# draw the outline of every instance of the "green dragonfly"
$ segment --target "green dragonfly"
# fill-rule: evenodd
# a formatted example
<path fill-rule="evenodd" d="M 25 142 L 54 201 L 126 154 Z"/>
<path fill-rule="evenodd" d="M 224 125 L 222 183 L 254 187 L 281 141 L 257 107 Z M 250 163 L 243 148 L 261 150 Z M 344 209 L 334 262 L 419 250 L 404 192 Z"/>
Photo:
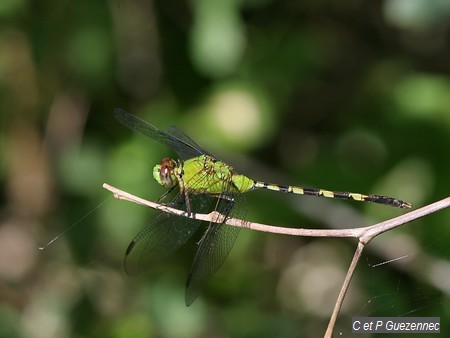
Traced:
<path fill-rule="evenodd" d="M 165 198 L 168 193 L 177 188 L 177 193 L 169 205 L 190 213 L 208 213 L 214 210 L 224 216 L 224 220 L 229 217 L 242 218 L 244 211 L 241 195 L 246 192 L 257 189 L 265 189 L 287 193 L 377 203 L 402 208 L 410 208 L 411 204 L 395 198 L 377 195 L 330 191 L 319 189 L 280 185 L 257 181 L 238 173 L 229 165 L 223 162 L 200 146 L 181 130 L 173 126 L 166 132 L 160 130 L 141 119 L 119 108 L 115 108 L 115 116 L 122 124 L 135 131 L 173 149 L 178 155 L 179 159 L 165 158 L 153 168 L 153 176 L 157 182 L 169 190 L 160 199 Z M 162 212 L 133 239 L 125 252 L 124 267 L 127 274 L 134 275 L 157 263 L 183 245 L 197 230 L 201 221 Z M 211 221 L 202 237 L 187 279 L 185 300 L 187 306 L 191 305 L 217 270 L 221 267 L 237 239 L 240 228 L 217 223 Z"/>

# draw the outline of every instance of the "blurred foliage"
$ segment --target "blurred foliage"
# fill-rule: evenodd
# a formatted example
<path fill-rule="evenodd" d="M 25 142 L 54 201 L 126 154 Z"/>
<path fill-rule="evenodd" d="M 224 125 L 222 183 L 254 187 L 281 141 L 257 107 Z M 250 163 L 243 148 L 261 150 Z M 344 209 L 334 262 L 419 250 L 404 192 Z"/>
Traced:
<path fill-rule="evenodd" d="M 194 241 L 143 276 L 127 278 L 121 266 L 125 249 L 135 234 L 157 214 L 152 210 L 111 199 L 101 186 L 104 181 L 153 201 L 165 191 L 152 180 L 151 167 L 171 152 L 159 144 L 132 133 L 113 119 L 113 107 L 122 107 L 164 130 L 174 123 L 215 154 L 251 176 L 272 182 L 392 195 L 421 206 L 447 196 L 450 179 L 450 85 L 449 2 L 445 0 L 326 1 L 196 0 L 190 2 L 130 0 L 98 1 L 53 1 L 1 0 L 0 7 L 0 183 L 2 187 L 0 218 L 0 337 L 313 337 L 322 336 L 355 245 L 353 240 L 292 238 L 243 230 L 229 258 L 193 307 L 184 306 L 184 282 L 196 248 Z M 450 245 L 450 212 L 444 211 L 378 237 L 367 250 L 355 276 L 336 328 L 336 336 L 349 336 L 351 316 L 440 316 L 443 333 L 450 328 Z M 335 227 L 364 226 L 402 213 L 386 207 L 278 194 L 261 191 L 247 194 L 248 220 L 297 227 Z M 77 222 L 76 226 L 41 252 L 37 248 Z"/>

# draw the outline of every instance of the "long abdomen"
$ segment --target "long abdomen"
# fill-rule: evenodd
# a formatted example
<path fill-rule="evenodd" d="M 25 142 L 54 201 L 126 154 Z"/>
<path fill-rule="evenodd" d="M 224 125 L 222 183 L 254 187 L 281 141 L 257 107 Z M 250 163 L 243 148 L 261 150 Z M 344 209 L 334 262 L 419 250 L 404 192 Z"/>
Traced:
<path fill-rule="evenodd" d="M 403 201 L 396 198 L 385 196 L 370 194 L 364 194 L 348 192 L 329 191 L 329 190 L 310 188 L 306 188 L 294 186 L 290 186 L 271 184 L 265 182 L 255 181 L 254 180 L 253 189 L 267 189 L 269 190 L 295 194 L 322 197 L 339 199 L 350 200 L 365 202 L 369 202 L 387 205 L 402 208 L 411 208 L 411 204 Z"/>

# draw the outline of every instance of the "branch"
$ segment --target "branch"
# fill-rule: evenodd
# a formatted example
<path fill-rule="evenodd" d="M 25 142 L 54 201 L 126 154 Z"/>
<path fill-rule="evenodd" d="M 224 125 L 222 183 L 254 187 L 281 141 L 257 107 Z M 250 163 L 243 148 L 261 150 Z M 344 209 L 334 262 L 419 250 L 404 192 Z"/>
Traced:
<path fill-rule="evenodd" d="M 332 336 L 336 321 L 344 299 L 349 287 L 351 280 L 364 248 L 372 239 L 381 234 L 407 223 L 450 206 L 450 197 L 448 197 L 439 201 L 426 206 L 403 215 L 365 228 L 357 228 L 362 230 L 360 236 L 358 237 L 359 241 L 353 258 L 340 291 L 327 328 L 324 337 L 327 338 L 331 338 Z"/>
<path fill-rule="evenodd" d="M 289 228 L 278 226 L 274 226 L 232 218 L 227 218 L 223 224 L 259 231 L 286 235 L 310 237 L 350 237 L 357 238 L 366 244 L 372 239 L 380 234 L 404 224 L 405 224 L 429 214 L 450 206 L 450 197 L 424 207 L 407 213 L 389 220 L 367 227 L 340 229 L 319 229 Z M 214 211 L 208 214 L 186 213 L 188 212 L 146 200 L 104 183 L 103 187 L 113 193 L 115 198 L 119 200 L 124 200 L 149 207 L 153 209 L 183 217 L 201 220 L 207 222 L 221 223 L 224 216 Z"/>
<path fill-rule="evenodd" d="M 310 237 L 352 237 L 357 238 L 359 242 L 336 302 L 324 337 L 331 338 L 338 315 L 358 262 L 365 246 L 374 238 L 379 235 L 407 223 L 450 206 L 450 196 L 437 202 L 428 205 L 419 209 L 411 211 L 400 216 L 366 227 L 342 229 L 318 229 L 290 228 L 274 226 L 232 218 L 226 218 L 218 212 L 214 211 L 208 214 L 187 213 L 186 211 L 175 209 L 168 206 L 145 200 L 109 185 L 105 183 L 103 187 L 113 193 L 116 199 L 128 201 L 153 208 L 160 211 L 165 212 L 183 217 L 196 219 L 208 222 L 221 223 L 253 230 L 288 235 Z"/>

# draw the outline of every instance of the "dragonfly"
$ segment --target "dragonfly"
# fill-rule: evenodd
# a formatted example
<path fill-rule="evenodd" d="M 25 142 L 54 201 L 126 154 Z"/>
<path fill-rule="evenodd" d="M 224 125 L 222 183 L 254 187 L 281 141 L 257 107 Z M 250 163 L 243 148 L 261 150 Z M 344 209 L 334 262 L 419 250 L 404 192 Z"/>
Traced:
<path fill-rule="evenodd" d="M 159 200 L 164 199 L 171 192 L 175 190 L 176 194 L 168 204 L 187 213 L 209 213 L 216 210 L 221 215 L 220 222 L 210 222 L 202 236 L 187 278 L 185 300 L 187 306 L 191 305 L 227 258 L 238 236 L 240 228 L 223 224 L 228 217 L 242 218 L 245 211 L 242 195 L 247 192 L 258 189 L 264 189 L 286 193 L 376 203 L 401 208 L 411 208 L 411 204 L 396 198 L 378 195 L 334 191 L 296 186 L 273 184 L 255 180 L 237 172 L 230 166 L 200 146 L 191 138 L 175 126 L 171 126 L 166 133 L 138 117 L 117 107 L 113 113 L 119 122 L 136 132 L 169 147 L 178 155 L 178 159 L 165 157 L 153 169 L 153 178 L 168 191 Z M 202 221 L 177 215 L 162 212 L 140 231 L 126 249 L 124 261 L 125 272 L 130 275 L 135 275 L 160 262 L 184 244 L 196 233 Z"/>

